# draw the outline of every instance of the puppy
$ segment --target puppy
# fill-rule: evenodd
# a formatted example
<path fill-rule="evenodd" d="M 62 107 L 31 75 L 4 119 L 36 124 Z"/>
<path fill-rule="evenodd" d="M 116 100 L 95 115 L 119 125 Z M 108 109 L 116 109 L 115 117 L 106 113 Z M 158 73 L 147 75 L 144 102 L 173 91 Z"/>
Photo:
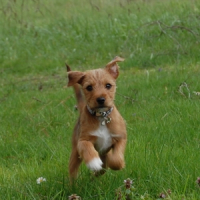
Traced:
<path fill-rule="evenodd" d="M 116 80 L 119 74 L 119 68 L 117 63 L 125 60 L 119 57 L 115 57 L 112 61 L 108 63 L 104 69 L 95 69 L 84 72 L 76 71 L 71 71 L 70 67 L 67 65 L 68 77 L 68 86 L 73 86 L 75 91 L 79 111 L 80 115 L 73 132 L 72 143 L 72 150 L 69 163 L 69 171 L 70 179 L 72 180 L 77 177 L 78 169 L 83 160 L 87 167 L 97 174 L 104 174 L 106 167 L 117 171 L 125 167 L 124 154 L 126 143 L 126 138 L 127 138 L 125 122 L 114 104 L 114 101 L 116 89 Z"/>

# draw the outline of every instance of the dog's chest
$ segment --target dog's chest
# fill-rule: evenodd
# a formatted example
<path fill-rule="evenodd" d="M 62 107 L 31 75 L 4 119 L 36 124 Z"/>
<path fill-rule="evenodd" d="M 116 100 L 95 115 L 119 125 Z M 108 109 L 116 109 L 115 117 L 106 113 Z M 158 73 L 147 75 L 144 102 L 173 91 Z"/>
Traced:
<path fill-rule="evenodd" d="M 92 135 L 97 136 L 97 139 L 95 145 L 96 150 L 101 153 L 102 152 L 106 151 L 107 149 L 111 147 L 112 143 L 112 137 L 110 132 L 108 128 L 106 127 L 108 126 L 104 126 L 100 125 L 98 129 L 96 131 L 92 132 L 91 136 Z"/>

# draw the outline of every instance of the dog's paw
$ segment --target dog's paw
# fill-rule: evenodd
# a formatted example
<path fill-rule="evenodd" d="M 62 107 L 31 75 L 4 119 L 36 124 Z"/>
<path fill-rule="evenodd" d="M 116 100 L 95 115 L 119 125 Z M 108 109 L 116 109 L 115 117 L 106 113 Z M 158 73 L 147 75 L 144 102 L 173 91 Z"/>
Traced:
<path fill-rule="evenodd" d="M 93 171 L 98 171 L 102 169 L 102 165 L 103 163 L 100 158 L 96 158 L 92 159 L 88 164 L 87 162 L 87 167 Z"/>

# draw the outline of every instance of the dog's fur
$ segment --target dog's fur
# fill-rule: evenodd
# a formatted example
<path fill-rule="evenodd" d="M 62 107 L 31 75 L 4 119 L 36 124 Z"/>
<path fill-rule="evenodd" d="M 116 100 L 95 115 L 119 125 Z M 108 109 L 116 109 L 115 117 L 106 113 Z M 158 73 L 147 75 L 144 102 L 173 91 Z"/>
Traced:
<path fill-rule="evenodd" d="M 79 166 L 83 160 L 89 169 L 100 174 L 104 173 L 106 168 L 110 168 L 114 170 L 122 169 L 125 165 L 124 158 L 124 154 L 126 143 L 126 127 L 125 122 L 120 114 L 114 104 L 114 100 L 116 88 L 116 80 L 119 74 L 117 62 L 125 60 L 119 57 L 115 57 L 115 59 L 108 63 L 104 69 L 97 69 L 84 72 L 76 71 L 71 71 L 70 67 L 67 65 L 68 75 L 68 86 L 73 86 L 75 91 L 80 115 L 73 132 L 72 143 L 72 150 L 69 163 L 69 170 L 70 178 L 72 179 L 76 178 Z M 101 116 L 102 112 L 108 112 L 106 117 Z"/>

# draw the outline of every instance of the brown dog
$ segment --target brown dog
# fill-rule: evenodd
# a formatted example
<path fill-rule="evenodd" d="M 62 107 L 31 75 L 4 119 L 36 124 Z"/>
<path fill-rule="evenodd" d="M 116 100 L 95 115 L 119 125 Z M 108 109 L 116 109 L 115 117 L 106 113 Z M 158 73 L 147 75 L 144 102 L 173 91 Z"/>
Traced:
<path fill-rule="evenodd" d="M 68 86 L 73 86 L 74 88 L 78 104 L 78 108 L 80 115 L 73 132 L 72 143 L 72 151 L 69 163 L 69 173 L 71 179 L 76 178 L 79 166 L 83 160 L 91 170 L 99 173 L 100 174 L 104 173 L 106 168 L 110 168 L 114 170 L 122 169 L 125 165 L 124 160 L 124 152 L 126 144 L 126 127 L 125 122 L 120 114 L 114 104 L 114 100 L 116 88 L 116 80 L 119 74 L 117 62 L 125 60 L 119 57 L 115 57 L 115 59 L 108 63 L 104 69 L 97 69 L 84 72 L 70 70 L 69 66 L 67 66 L 68 72 Z"/>

